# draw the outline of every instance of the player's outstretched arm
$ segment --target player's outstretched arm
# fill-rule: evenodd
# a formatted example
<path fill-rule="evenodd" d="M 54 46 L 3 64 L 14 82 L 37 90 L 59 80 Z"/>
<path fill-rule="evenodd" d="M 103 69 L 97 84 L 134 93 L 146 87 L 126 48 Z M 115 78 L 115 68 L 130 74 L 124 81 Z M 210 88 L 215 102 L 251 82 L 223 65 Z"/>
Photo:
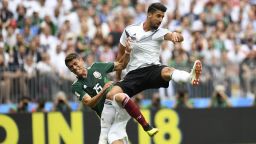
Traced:
<path fill-rule="evenodd" d="M 96 96 L 92 97 L 87 94 L 84 96 L 82 100 L 84 105 L 91 107 L 95 107 L 98 103 L 102 97 L 105 93 L 106 90 L 111 86 L 113 82 L 111 81 L 109 82 L 107 82 L 102 89 Z"/>
<path fill-rule="evenodd" d="M 174 43 L 177 42 L 182 42 L 184 38 L 183 37 L 181 33 L 175 32 L 171 32 L 167 33 L 164 37 L 164 40 L 168 40 L 174 42 Z"/>

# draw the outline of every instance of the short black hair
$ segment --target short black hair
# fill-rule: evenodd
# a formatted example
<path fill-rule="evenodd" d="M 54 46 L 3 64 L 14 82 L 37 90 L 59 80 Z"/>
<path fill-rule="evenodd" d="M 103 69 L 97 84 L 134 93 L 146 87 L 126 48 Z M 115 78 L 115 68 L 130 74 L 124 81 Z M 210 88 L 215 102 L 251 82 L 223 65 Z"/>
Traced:
<path fill-rule="evenodd" d="M 79 58 L 80 56 L 76 53 L 71 53 L 67 55 L 65 59 L 65 65 L 68 66 L 67 64 L 73 60 Z"/>
<path fill-rule="evenodd" d="M 148 8 L 148 13 L 152 13 L 158 10 L 164 12 L 166 12 L 167 8 L 161 3 L 157 2 L 158 3 L 152 3 Z"/>

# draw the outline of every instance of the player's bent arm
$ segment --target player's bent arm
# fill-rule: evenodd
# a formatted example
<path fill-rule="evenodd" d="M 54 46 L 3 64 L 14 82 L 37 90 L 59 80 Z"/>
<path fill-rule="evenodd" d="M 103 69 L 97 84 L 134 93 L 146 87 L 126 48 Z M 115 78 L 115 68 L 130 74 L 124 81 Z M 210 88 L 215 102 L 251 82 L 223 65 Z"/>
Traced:
<path fill-rule="evenodd" d="M 124 46 L 120 43 L 119 44 L 118 48 L 119 46 L 118 50 L 119 49 L 116 60 L 117 62 L 121 61 L 119 60 L 122 59 L 123 54 L 124 55 L 126 47 Z M 116 69 L 115 67 L 116 73 L 116 79 L 118 80 L 122 79 L 121 78 L 122 69 L 118 68 L 120 69 Z"/>
<path fill-rule="evenodd" d="M 104 94 L 105 90 L 101 90 L 96 96 L 92 97 L 87 94 L 84 96 L 82 100 L 83 104 L 92 108 L 96 106 Z"/>
<path fill-rule="evenodd" d="M 121 60 L 125 52 L 126 47 L 124 46 L 120 43 L 119 44 L 118 48 L 118 52 L 117 56 L 116 61 L 120 61 L 120 58 Z"/>
<path fill-rule="evenodd" d="M 174 42 L 182 42 L 184 38 L 183 38 L 182 34 L 181 34 L 177 32 L 170 32 L 164 35 L 164 40 L 166 40 Z"/>
<path fill-rule="evenodd" d="M 130 59 L 130 52 L 125 52 L 121 58 L 121 59 L 118 60 L 120 61 L 114 62 L 114 70 L 117 71 L 121 71 L 126 68 L 127 65 Z"/>

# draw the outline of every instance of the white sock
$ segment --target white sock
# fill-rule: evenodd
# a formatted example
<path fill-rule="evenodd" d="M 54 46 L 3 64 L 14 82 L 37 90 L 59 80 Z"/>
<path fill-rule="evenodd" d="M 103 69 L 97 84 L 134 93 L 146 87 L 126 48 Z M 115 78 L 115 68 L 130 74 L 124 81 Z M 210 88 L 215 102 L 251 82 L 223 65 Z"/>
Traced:
<path fill-rule="evenodd" d="M 186 72 L 187 71 L 179 70 L 175 69 L 172 74 L 171 77 L 172 80 L 176 82 L 189 82 L 191 78 L 190 73 Z"/>

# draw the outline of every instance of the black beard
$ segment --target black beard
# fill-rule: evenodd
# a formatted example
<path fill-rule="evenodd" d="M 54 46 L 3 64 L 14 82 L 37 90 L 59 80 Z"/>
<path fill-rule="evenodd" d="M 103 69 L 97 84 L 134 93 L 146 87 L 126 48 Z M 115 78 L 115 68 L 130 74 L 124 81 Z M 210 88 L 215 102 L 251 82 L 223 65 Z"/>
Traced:
<path fill-rule="evenodd" d="M 156 30 L 160 27 L 158 26 L 152 25 L 151 28 L 152 31 Z"/>

